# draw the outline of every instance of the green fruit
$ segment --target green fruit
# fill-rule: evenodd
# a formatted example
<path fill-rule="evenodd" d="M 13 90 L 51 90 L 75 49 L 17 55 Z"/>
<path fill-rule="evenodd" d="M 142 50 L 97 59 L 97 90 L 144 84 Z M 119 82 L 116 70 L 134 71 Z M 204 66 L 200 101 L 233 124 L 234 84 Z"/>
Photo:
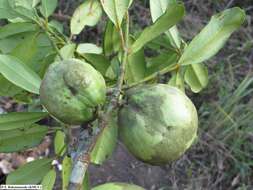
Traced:
<path fill-rule="evenodd" d="M 134 185 L 123 183 L 108 183 L 106 184 L 100 185 L 96 187 L 92 188 L 92 190 L 145 190 L 144 188 Z"/>
<path fill-rule="evenodd" d="M 97 71 L 90 65 L 80 60 L 74 59 L 70 59 L 62 61 L 53 63 L 48 69 L 45 75 L 40 88 L 40 96 L 41 102 L 51 115 L 63 122 L 67 124 L 75 124 L 77 125 L 92 119 L 98 105 L 104 104 L 106 97 L 106 87 L 105 82 L 101 74 Z"/>
<path fill-rule="evenodd" d="M 119 129 L 121 138 L 128 149 L 135 157 L 147 163 L 155 165 L 160 165 L 168 163 L 177 159 L 190 147 L 196 137 L 198 125 L 198 119 L 197 112 L 194 105 L 188 97 L 183 92 L 176 88 L 163 84 L 159 84 L 157 85 L 145 85 L 136 87 L 127 91 L 126 94 L 126 103 L 120 111 L 119 114 Z"/>

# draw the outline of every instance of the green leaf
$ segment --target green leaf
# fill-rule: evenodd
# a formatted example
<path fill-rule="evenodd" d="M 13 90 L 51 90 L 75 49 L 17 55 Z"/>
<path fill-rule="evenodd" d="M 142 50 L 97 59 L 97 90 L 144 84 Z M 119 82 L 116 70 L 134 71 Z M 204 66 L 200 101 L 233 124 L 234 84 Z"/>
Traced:
<path fill-rule="evenodd" d="M 182 91 L 185 92 L 184 81 L 184 80 L 180 72 L 173 72 L 172 74 L 172 78 L 170 80 L 168 84 L 171 86 L 173 86 L 178 88 Z"/>
<path fill-rule="evenodd" d="M 90 182 L 88 170 L 85 175 L 85 178 L 84 178 L 82 190 L 90 190 L 91 189 L 90 186 Z"/>
<path fill-rule="evenodd" d="M 96 144 L 91 153 L 91 162 L 95 164 L 99 164 L 101 165 L 106 159 L 110 157 L 114 150 L 116 146 L 118 135 L 117 117 L 116 117 L 115 114 L 111 115 L 109 119 L 108 124 L 103 130 L 103 131 L 96 142 Z"/>
<path fill-rule="evenodd" d="M 44 112 L 14 112 L 10 113 L 2 114 L 0 116 L 0 131 L 11 130 L 21 128 L 25 128 L 32 126 L 30 125 L 48 116 L 48 113 Z"/>
<path fill-rule="evenodd" d="M 60 53 L 64 60 L 65 59 L 69 59 L 74 57 L 74 53 L 76 49 L 76 44 L 72 43 L 71 44 L 67 44 L 60 49 Z M 60 61 L 61 60 L 59 56 L 57 56 L 55 60 L 58 61 Z"/>
<path fill-rule="evenodd" d="M 66 156 L 65 156 L 62 163 L 62 174 L 61 172 L 62 176 L 62 190 L 67 190 L 68 188 L 68 186 L 70 178 L 72 166 L 72 161 L 70 157 Z"/>
<path fill-rule="evenodd" d="M 5 78 L 1 75 L 0 76 L 0 87 L 1 85 L 0 92 L 0 96 L 3 96 L 12 97 L 16 95 L 21 92 L 22 92 L 22 89 L 10 82 Z"/>
<path fill-rule="evenodd" d="M 120 71 L 120 63 L 119 58 L 118 56 L 114 56 L 111 61 L 111 64 L 108 68 L 105 75 L 106 77 L 112 80 L 114 80 L 118 78 Z"/>
<path fill-rule="evenodd" d="M 241 9 L 236 7 L 231 9 L 226 10 L 218 14 L 214 15 L 209 23 L 191 42 L 186 48 L 182 56 L 179 61 L 179 64 L 184 65 L 194 64 L 203 62 L 215 55 L 224 45 L 232 33 L 242 25 L 246 17 L 245 12 Z"/>
<path fill-rule="evenodd" d="M 184 15 L 185 11 L 184 5 L 181 3 L 173 3 L 168 7 L 166 11 L 162 16 L 158 18 L 154 24 L 146 28 L 137 39 L 131 48 L 133 53 L 137 52 L 140 49 L 148 42 L 152 40 L 168 30 L 173 26 L 179 21 L 181 20 Z"/>
<path fill-rule="evenodd" d="M 48 18 L 55 10 L 57 6 L 58 0 L 41 0 L 41 5 L 42 3 L 40 10 L 42 14 L 45 18 Z"/>
<path fill-rule="evenodd" d="M 103 50 L 105 55 L 108 56 L 114 53 L 115 52 L 119 51 L 120 47 L 121 44 L 120 39 L 119 33 L 113 23 L 109 20 L 108 20 L 105 31 L 103 42 Z"/>
<path fill-rule="evenodd" d="M 16 13 L 18 17 L 20 17 L 26 20 L 30 20 L 34 21 L 37 20 L 35 9 L 33 7 L 33 2 L 30 0 L 8 0 L 10 6 L 12 10 L 12 11 Z"/>
<path fill-rule="evenodd" d="M 43 189 L 44 190 L 52 190 L 54 186 L 56 178 L 56 171 L 53 169 L 49 171 L 43 179 L 41 184 Z"/>
<path fill-rule="evenodd" d="M 97 45 L 90 43 L 82 43 L 80 44 L 79 44 L 76 51 L 80 54 L 90 53 L 91 54 L 102 54 L 102 48 L 97 46 Z"/>
<path fill-rule="evenodd" d="M 16 17 L 18 16 L 13 11 L 10 6 L 8 0 L 0 0 L 0 19 L 12 19 Z"/>
<path fill-rule="evenodd" d="M 17 58 L 31 68 L 32 68 L 30 64 L 29 64 L 33 57 L 36 55 L 38 46 L 37 43 L 37 41 L 38 33 L 35 33 L 35 34 L 28 36 L 24 39 L 24 41 L 14 48 L 9 54 Z"/>
<path fill-rule="evenodd" d="M 56 20 L 52 20 L 49 22 L 49 26 L 51 27 L 60 33 L 63 34 L 64 30 L 64 28 L 63 23 L 59 22 Z"/>
<path fill-rule="evenodd" d="M 106 72 L 109 67 L 111 63 L 110 62 L 105 56 L 98 54 L 84 54 L 83 56 L 86 60 L 89 63 L 104 76 L 106 75 Z"/>
<path fill-rule="evenodd" d="M 66 149 L 65 138 L 65 133 L 64 133 L 61 131 L 57 131 L 54 139 L 54 146 L 55 154 L 61 156 L 65 153 Z"/>
<path fill-rule="evenodd" d="M 71 20 L 71 24 L 70 29 L 71 27 L 71 33 L 76 35 L 80 33 L 86 25 L 87 26 L 95 26 L 98 22 L 100 19 L 102 15 L 102 9 L 100 4 L 98 0 L 87 0 L 77 8 L 74 13 Z"/>
<path fill-rule="evenodd" d="M 126 69 L 125 79 L 129 85 L 130 84 L 139 81 L 144 78 L 145 78 L 146 68 L 146 64 L 144 52 L 144 49 L 140 49 L 139 51 L 133 54 L 129 55 L 127 64 Z"/>
<path fill-rule="evenodd" d="M 131 2 L 129 1 L 131 0 L 100 0 L 100 1 L 102 5 L 104 10 L 110 19 L 114 24 L 116 27 L 120 27 L 124 16 L 126 13 Z"/>
<path fill-rule="evenodd" d="M 150 0 L 150 5 L 152 20 L 154 22 L 163 14 L 166 12 L 166 8 L 171 5 L 170 4 L 178 2 L 175 0 Z M 181 44 L 181 38 L 180 38 L 178 30 L 176 26 L 174 26 L 168 31 L 166 31 L 166 33 L 170 39 L 170 40 L 174 47 L 179 48 L 180 48 Z"/>
<path fill-rule="evenodd" d="M 52 159 L 51 159 L 43 158 L 45 159 L 41 159 L 30 162 L 22 166 L 7 176 L 6 184 L 38 184 L 43 178 L 51 169 L 51 167 Z"/>
<path fill-rule="evenodd" d="M 33 71 L 23 63 L 21 61 L 14 57 L 9 55 L 1 55 L 0 53 L 0 71 L 3 76 L 10 81 L 16 85 L 30 92 L 37 94 L 39 94 L 39 90 L 41 81 L 40 77 Z"/>
<path fill-rule="evenodd" d="M 184 78 L 186 82 L 190 87 L 193 92 L 196 93 L 200 92 L 201 90 L 207 86 L 208 82 L 208 70 L 206 66 L 201 63 L 196 63 L 198 64 L 194 64 L 187 66 L 186 71 L 184 77 Z"/>
<path fill-rule="evenodd" d="M 32 124 L 28 129 L 28 127 L 24 129 L 17 129 L 4 131 L 0 131 L 0 152 L 5 153 L 20 151 L 36 146 L 41 143 L 41 142 L 45 136 L 48 130 L 48 127 L 35 124 Z"/>
<path fill-rule="evenodd" d="M 177 62 L 178 56 L 175 52 L 171 51 L 167 51 L 165 52 L 160 54 L 160 55 L 153 57 L 147 59 L 147 65 L 146 72 L 146 76 L 149 76 L 166 68 L 173 67 L 174 67 Z"/>
<path fill-rule="evenodd" d="M 32 24 L 33 23 L 24 22 L 22 23 L 12 23 L 5 25 L 4 26 L 0 28 L 0 39 L 2 39 L 18 34 L 26 32 L 29 32 L 36 31 L 37 28 L 36 25 Z"/>
<path fill-rule="evenodd" d="M 0 40 L 0 52 L 4 53 L 2 54 L 7 54 L 11 52 L 15 47 L 23 42 L 24 42 L 25 39 L 30 36 L 34 34 L 34 32 L 24 32 L 26 33 L 21 33 L 17 34 L 1 39 Z"/>

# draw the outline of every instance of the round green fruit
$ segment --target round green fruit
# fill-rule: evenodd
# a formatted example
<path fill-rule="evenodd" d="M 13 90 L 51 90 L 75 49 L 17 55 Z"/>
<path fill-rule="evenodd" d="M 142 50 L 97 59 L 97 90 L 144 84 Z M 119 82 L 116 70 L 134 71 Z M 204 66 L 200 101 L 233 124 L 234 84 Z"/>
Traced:
<path fill-rule="evenodd" d="M 92 188 L 92 190 L 145 190 L 144 188 L 134 185 L 123 183 L 108 183 L 106 184 L 100 185 L 96 187 Z"/>
<path fill-rule="evenodd" d="M 77 125 L 92 119 L 97 106 L 103 104 L 106 98 L 106 87 L 105 82 L 101 74 L 97 71 L 90 65 L 80 60 L 74 59 L 69 59 L 62 61 L 56 62 L 50 65 L 45 75 L 40 88 L 40 96 L 41 102 L 51 115 L 63 122 L 67 124 L 75 124 Z"/>
<path fill-rule="evenodd" d="M 121 139 L 131 153 L 137 158 L 147 163 L 154 165 L 159 165 L 166 164 L 179 158 L 191 145 L 196 137 L 198 125 L 198 119 L 197 112 L 194 105 L 188 97 L 183 92 L 176 88 L 163 84 L 157 84 L 155 85 L 148 85 L 138 86 L 126 92 L 126 102 L 119 112 L 119 127 Z"/>

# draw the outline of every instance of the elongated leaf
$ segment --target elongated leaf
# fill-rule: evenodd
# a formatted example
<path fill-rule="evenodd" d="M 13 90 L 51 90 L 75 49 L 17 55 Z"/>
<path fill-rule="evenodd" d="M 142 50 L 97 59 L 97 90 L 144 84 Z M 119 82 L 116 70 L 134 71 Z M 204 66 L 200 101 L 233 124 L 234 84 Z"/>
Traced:
<path fill-rule="evenodd" d="M 131 0 L 100 0 L 100 1 L 102 5 L 104 10 L 110 19 L 114 24 L 116 27 L 120 27 L 121 24 L 124 16 L 126 13 L 131 2 L 129 1 Z"/>
<path fill-rule="evenodd" d="M 13 172 L 8 175 L 7 178 L 6 183 L 9 184 L 38 184 L 43 178 L 51 169 L 51 167 L 52 159 L 48 159 L 44 158 L 45 159 L 41 159 L 30 162 L 22 166 Z"/>
<path fill-rule="evenodd" d="M 39 94 L 39 89 L 41 81 L 40 77 L 33 71 L 23 63 L 21 61 L 14 57 L 9 55 L 1 55 L 0 53 L 0 71 L 3 76 L 10 81 L 16 85 L 30 92 L 37 94 Z"/>
<path fill-rule="evenodd" d="M 175 63 L 176 64 L 178 57 L 178 56 L 175 52 L 171 51 L 166 52 L 162 53 L 161 54 L 155 57 L 148 58 L 147 61 L 146 76 L 152 75 L 152 74 L 160 71 L 168 67 L 174 67 Z"/>
<path fill-rule="evenodd" d="M 170 85 L 178 88 L 184 92 L 185 91 L 184 84 L 184 80 L 180 72 L 173 72 L 172 74 L 172 78 L 170 80 L 168 84 Z"/>
<path fill-rule="evenodd" d="M 71 20 L 71 33 L 76 35 L 80 33 L 86 25 L 87 26 L 92 26 L 96 25 L 102 15 L 102 9 L 100 4 L 98 0 L 87 0 L 77 8 L 74 13 Z"/>
<path fill-rule="evenodd" d="M 72 43 L 71 44 L 67 44 L 60 49 L 60 53 L 63 58 L 63 59 L 67 59 L 72 58 L 74 57 L 74 53 L 76 48 L 76 44 Z M 59 56 L 57 56 L 55 60 L 58 61 L 60 61 L 61 60 Z"/>
<path fill-rule="evenodd" d="M 65 153 L 66 149 L 65 140 L 65 133 L 64 133 L 61 131 L 57 131 L 54 139 L 54 144 L 55 154 L 61 156 Z"/>
<path fill-rule="evenodd" d="M 109 120 L 108 125 L 109 126 L 105 127 L 102 133 L 99 137 L 95 146 L 91 154 L 91 162 L 95 164 L 102 164 L 106 159 L 110 157 L 114 150 L 116 146 L 118 134 L 117 118 L 114 114 Z"/>
<path fill-rule="evenodd" d="M 174 0 L 150 0 L 150 5 L 152 20 L 154 22 L 163 14 L 166 12 L 166 8 L 172 3 L 176 3 L 178 1 Z M 166 32 L 166 33 L 170 39 L 170 40 L 174 47 L 180 48 L 181 42 L 181 38 L 180 38 L 178 30 L 176 26 L 173 26 L 170 30 Z"/>
<path fill-rule="evenodd" d="M 69 181 L 71 173 L 72 165 L 72 161 L 70 157 L 66 156 L 65 156 L 62 163 L 62 174 L 61 172 L 62 180 L 62 190 L 67 190 L 68 188 Z"/>
<path fill-rule="evenodd" d="M 13 11 L 10 6 L 8 0 L 0 0 L 0 19 L 12 19 L 16 17 L 18 16 Z"/>
<path fill-rule="evenodd" d="M 201 63 L 197 63 L 199 64 L 194 64 L 187 66 L 187 67 L 184 78 L 186 82 L 190 87 L 193 92 L 197 93 L 201 91 L 201 90 L 207 86 L 208 82 L 208 71 L 206 66 Z"/>
<path fill-rule="evenodd" d="M 85 175 L 84 182 L 83 180 L 82 190 L 91 190 L 90 186 L 90 182 L 89 173 L 88 170 Z"/>
<path fill-rule="evenodd" d="M 30 125 L 42 119 L 48 115 L 48 113 L 44 112 L 11 112 L 13 113 L 1 114 L 0 117 L 0 131 L 11 130 L 21 128 L 25 128 L 32 126 Z"/>
<path fill-rule="evenodd" d="M 119 51 L 120 47 L 120 38 L 119 33 L 113 23 L 109 20 L 107 23 L 104 36 L 103 43 L 103 50 L 105 55 L 108 56 L 114 53 L 115 52 Z"/>
<path fill-rule="evenodd" d="M 242 25 L 245 19 L 245 12 L 241 9 L 236 7 L 231 9 L 226 10 L 223 12 L 213 16 L 211 20 L 207 26 L 196 36 L 186 48 L 185 51 L 179 61 L 179 64 L 186 65 L 200 63 L 210 58 L 216 54 L 224 45 L 232 33 Z"/>
<path fill-rule="evenodd" d="M 54 169 L 53 169 L 49 171 L 43 179 L 41 185 L 42 183 L 42 186 L 43 190 L 52 190 L 54 186 L 56 178 L 56 173 Z"/>
<path fill-rule="evenodd" d="M 111 63 L 110 62 L 105 56 L 98 54 L 86 54 L 82 55 L 84 56 L 88 63 L 89 63 L 97 70 L 103 75 L 105 76 L 106 74 L 106 72 L 109 67 Z"/>
<path fill-rule="evenodd" d="M 47 18 L 48 17 L 54 12 L 57 6 L 57 1 L 59 0 L 41 0 L 42 5 L 41 6 L 40 10 L 43 16 Z"/>
<path fill-rule="evenodd" d="M 126 80 L 128 84 L 130 84 L 134 82 L 140 81 L 141 79 L 145 78 L 146 68 L 146 63 L 145 58 L 144 51 L 145 50 L 141 49 L 139 51 L 134 54 L 131 54 L 128 58 L 128 60 L 126 68 L 125 80 Z M 134 39 L 130 40 L 133 42 L 134 42 Z"/>
<path fill-rule="evenodd" d="M 20 129 L 10 130 L 4 131 L 0 131 L 0 152 L 6 153 L 11 152 L 21 151 L 38 145 L 43 139 L 46 134 L 48 129 L 46 126 L 42 126 L 34 124 L 33 124 L 29 127 L 31 128 L 26 128 L 22 130 Z"/>
<path fill-rule="evenodd" d="M 80 54 L 90 53 L 91 54 L 102 54 L 102 48 L 97 46 L 97 45 L 90 43 L 82 43 L 80 44 L 79 44 L 76 51 Z"/>
<path fill-rule="evenodd" d="M 32 68 L 32 65 L 30 65 L 32 59 L 36 54 L 38 49 L 37 40 L 38 34 L 36 33 L 26 37 L 22 43 L 21 43 L 10 52 L 10 56 L 11 55 L 17 58 L 31 68 Z M 37 62 L 36 64 L 38 64 Z M 25 52 L 27 53 L 24 53 Z"/>
<path fill-rule="evenodd" d="M 181 20 L 184 15 L 185 9 L 184 10 L 184 5 L 181 3 L 173 3 L 168 7 L 166 11 L 162 16 L 158 18 L 154 24 L 146 28 L 137 39 L 133 45 L 132 46 L 132 53 L 134 53 L 138 51 L 140 49 L 148 42 L 152 40 L 168 30 L 173 26 L 179 21 Z"/>
<path fill-rule="evenodd" d="M 8 0 L 10 6 L 13 12 L 14 12 L 20 17 L 23 19 L 28 20 L 37 20 L 36 13 L 35 14 L 35 9 L 33 7 L 33 2 L 30 0 Z"/>
<path fill-rule="evenodd" d="M 27 32 L 35 31 L 37 28 L 35 27 L 37 26 L 31 23 L 27 23 L 25 22 L 23 23 L 11 23 L 4 26 L 0 28 L 0 39 L 1 39 L 17 34 Z"/>

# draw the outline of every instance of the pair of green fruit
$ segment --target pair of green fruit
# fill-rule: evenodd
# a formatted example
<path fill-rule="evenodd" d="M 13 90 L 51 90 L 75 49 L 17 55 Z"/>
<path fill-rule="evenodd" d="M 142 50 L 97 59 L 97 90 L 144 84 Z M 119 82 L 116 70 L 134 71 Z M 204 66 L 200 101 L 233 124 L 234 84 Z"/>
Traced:
<path fill-rule="evenodd" d="M 177 159 L 191 146 L 196 136 L 198 124 L 198 119 L 197 112 L 194 105 L 188 97 L 178 89 L 165 84 L 155 84 L 153 85 L 141 85 L 128 90 L 125 94 L 125 103 L 119 111 L 118 116 L 118 122 L 120 134 L 122 140 L 130 152 L 137 158 L 147 163 L 155 165 L 165 164 Z M 49 68 L 43 80 L 40 91 L 41 102 L 51 115 L 63 122 L 69 124 L 80 124 L 92 120 L 95 114 L 97 106 L 104 104 L 106 99 L 106 84 L 101 74 L 90 65 L 82 61 L 74 59 L 53 63 Z"/>

